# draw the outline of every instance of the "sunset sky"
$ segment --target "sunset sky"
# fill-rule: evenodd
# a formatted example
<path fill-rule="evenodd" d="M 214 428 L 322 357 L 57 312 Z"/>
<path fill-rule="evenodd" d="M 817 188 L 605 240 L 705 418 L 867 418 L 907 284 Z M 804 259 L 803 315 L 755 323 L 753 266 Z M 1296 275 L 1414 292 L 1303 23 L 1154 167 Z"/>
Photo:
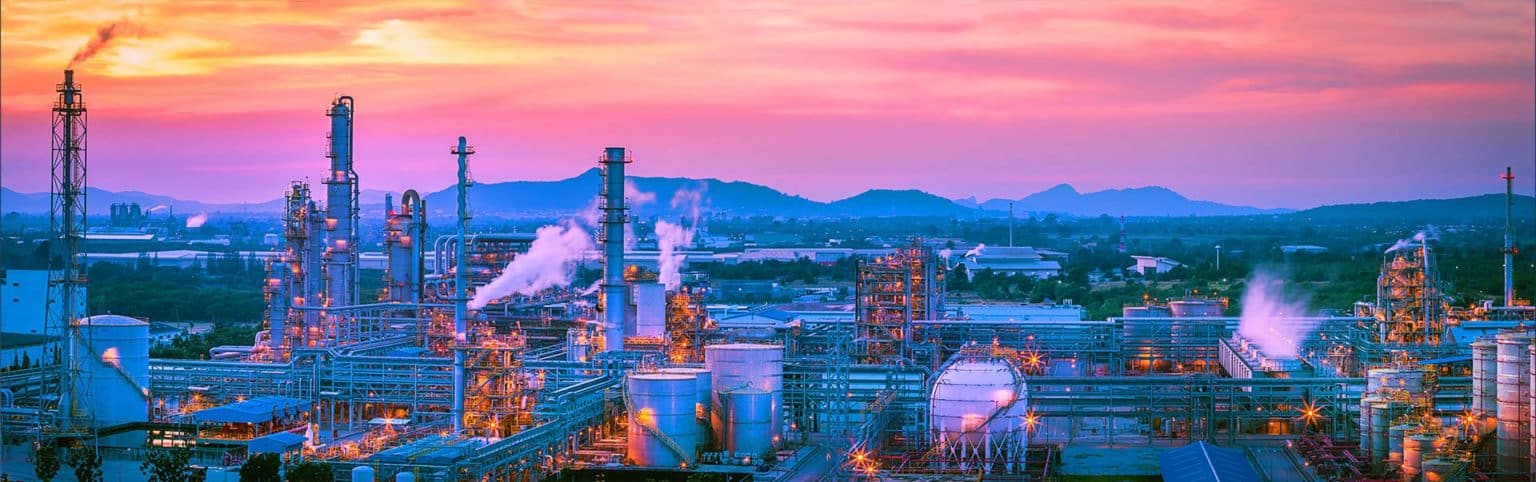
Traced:
<path fill-rule="evenodd" d="M 319 179 L 325 168 L 326 105 L 338 93 L 357 98 L 357 167 L 364 189 L 443 188 L 454 181 L 449 145 L 461 134 L 479 148 L 472 170 L 479 181 L 568 178 L 592 166 L 604 145 L 632 147 L 635 175 L 743 179 L 824 201 L 873 188 L 917 188 L 949 197 L 1015 198 L 1065 182 L 1083 191 L 1160 184 L 1195 198 L 1273 208 L 1502 192 L 1497 174 L 1514 164 L 1528 193 L 1536 163 L 1536 8 L 1531 0 L 1469 1 L 954 2 L 520 1 L 441 2 L 365 1 L 264 2 L 163 0 L 62 7 L 53 1 L 2 1 L 0 8 L 0 184 L 24 192 L 47 191 L 49 111 L 60 72 L 100 28 L 117 23 L 112 41 L 75 68 L 90 106 L 90 185 L 218 202 L 259 201 L 279 197 L 290 179 Z"/>

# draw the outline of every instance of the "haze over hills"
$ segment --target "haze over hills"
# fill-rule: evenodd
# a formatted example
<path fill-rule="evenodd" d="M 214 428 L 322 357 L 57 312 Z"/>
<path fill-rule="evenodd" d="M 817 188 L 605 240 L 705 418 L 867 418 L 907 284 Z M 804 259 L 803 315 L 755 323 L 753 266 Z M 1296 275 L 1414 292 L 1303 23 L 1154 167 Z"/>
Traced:
<path fill-rule="evenodd" d="M 631 206 L 638 217 L 679 216 L 691 209 L 687 193 L 700 192 L 698 207 L 704 212 L 736 216 L 761 215 L 796 217 L 862 217 L 929 216 L 952 217 L 1003 216 L 1010 200 L 994 199 L 979 203 L 975 198 L 952 200 L 919 190 L 872 189 L 848 198 L 829 202 L 819 202 L 750 182 L 666 177 L 631 177 Z M 1328 206 L 1299 211 L 1238 206 L 1188 198 L 1166 188 L 1154 186 L 1083 193 L 1065 183 L 1012 201 L 1016 215 L 1055 213 L 1081 217 L 1102 215 L 1138 217 L 1288 214 L 1306 219 L 1327 220 L 1379 217 L 1453 218 L 1464 213 L 1483 213 L 1493 217 L 1502 216 L 1502 194 L 1453 199 Z M 568 215 L 591 209 L 602 178 L 599 169 L 591 168 L 574 177 L 552 181 L 508 181 L 477 184 L 471 191 L 470 205 L 474 215 L 494 217 L 550 217 Z M 136 202 L 145 210 L 161 204 L 171 206 L 178 214 L 209 213 L 275 214 L 281 209 L 282 199 L 246 204 L 216 204 L 133 191 L 114 192 L 91 188 L 87 195 L 91 213 L 105 215 L 112 203 Z M 49 209 L 48 193 L 20 193 L 0 187 L 0 211 L 44 214 Z M 423 193 L 433 217 L 452 215 L 456 197 L 454 188 Z M 382 211 L 384 191 L 363 190 L 361 207 L 365 213 Z M 323 186 L 317 186 L 313 195 L 323 201 Z M 1528 203 L 1531 196 L 1521 196 L 1520 203 Z"/>

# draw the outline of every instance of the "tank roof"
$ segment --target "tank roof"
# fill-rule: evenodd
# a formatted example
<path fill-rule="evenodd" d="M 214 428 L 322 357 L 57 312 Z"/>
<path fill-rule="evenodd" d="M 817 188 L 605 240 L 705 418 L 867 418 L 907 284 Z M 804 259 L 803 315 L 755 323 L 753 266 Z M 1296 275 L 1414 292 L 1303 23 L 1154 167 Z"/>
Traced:
<path fill-rule="evenodd" d="M 85 326 L 148 326 L 149 322 L 121 315 L 108 315 L 97 315 L 84 318 L 79 323 Z"/>

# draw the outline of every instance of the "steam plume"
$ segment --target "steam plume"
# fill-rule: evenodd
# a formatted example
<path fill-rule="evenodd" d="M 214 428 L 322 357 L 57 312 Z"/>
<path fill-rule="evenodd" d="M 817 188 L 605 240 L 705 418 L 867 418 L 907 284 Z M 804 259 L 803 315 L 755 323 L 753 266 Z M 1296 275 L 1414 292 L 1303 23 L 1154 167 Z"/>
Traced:
<path fill-rule="evenodd" d="M 592 237 L 586 230 L 572 222 L 568 221 L 558 225 L 542 226 L 536 232 L 536 237 L 526 253 L 516 256 L 507 266 L 502 274 L 486 285 L 477 289 L 475 295 L 468 303 L 469 309 L 480 309 L 493 300 L 513 294 L 530 295 L 547 288 L 568 285 L 571 281 L 575 266 L 585 252 L 594 248 Z"/>
<path fill-rule="evenodd" d="M 169 206 L 162 204 L 151 207 L 144 213 L 152 213 L 156 211 L 169 208 L 167 207 Z"/>
<path fill-rule="evenodd" d="M 1299 351 L 1300 343 L 1316 329 L 1316 323 L 1294 319 L 1308 314 L 1306 298 L 1286 291 L 1284 281 L 1271 273 L 1261 270 L 1255 272 L 1248 282 L 1242 301 L 1242 309 L 1238 334 L 1258 346 L 1265 356 L 1276 359 L 1295 359 Z"/>
<path fill-rule="evenodd" d="M 199 228 L 207 222 L 208 218 L 208 213 L 199 213 L 190 217 L 186 220 L 185 227 L 191 229 Z"/>
<path fill-rule="evenodd" d="M 963 254 L 962 258 L 968 258 L 978 256 L 984 252 L 986 245 L 978 243 L 975 247 Z"/>
<path fill-rule="evenodd" d="M 117 33 L 120 27 L 129 25 L 126 20 L 121 20 L 99 27 L 94 36 L 83 46 L 78 50 L 69 62 L 68 67 L 72 68 L 76 65 L 89 59 L 110 43 Z"/>
<path fill-rule="evenodd" d="M 686 257 L 677 249 L 692 246 L 699 223 L 700 206 L 704 197 L 703 188 L 696 190 L 682 188 L 674 193 L 670 204 L 674 210 L 681 210 L 688 213 L 689 221 L 686 225 L 680 223 L 676 224 L 662 220 L 656 221 L 655 228 L 659 252 L 658 257 L 658 280 L 669 290 L 677 289 L 681 282 L 681 271 Z"/>
<path fill-rule="evenodd" d="M 1440 239 L 1437 229 L 1432 225 L 1427 225 L 1425 229 L 1417 232 L 1410 238 L 1402 239 L 1397 240 L 1392 246 L 1385 250 L 1385 253 L 1391 253 L 1400 249 L 1406 248 L 1411 246 L 1415 243 L 1422 243 L 1428 241 L 1437 241 Z"/>

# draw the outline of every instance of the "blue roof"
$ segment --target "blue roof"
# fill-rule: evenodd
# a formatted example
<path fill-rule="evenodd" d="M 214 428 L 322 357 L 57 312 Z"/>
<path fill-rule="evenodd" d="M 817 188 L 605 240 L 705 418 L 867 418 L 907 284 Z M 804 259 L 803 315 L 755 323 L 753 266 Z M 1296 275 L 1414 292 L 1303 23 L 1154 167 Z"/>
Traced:
<path fill-rule="evenodd" d="M 248 444 L 248 451 L 251 453 L 277 453 L 281 454 L 301 448 L 306 440 L 304 436 L 290 432 L 279 432 L 273 434 L 253 439 Z"/>
<path fill-rule="evenodd" d="M 1454 363 L 1463 362 L 1470 362 L 1473 356 L 1469 355 L 1462 355 L 1460 356 L 1453 356 L 1419 361 L 1419 364 L 1424 365 L 1433 365 Z"/>
<path fill-rule="evenodd" d="M 198 411 L 193 414 L 193 420 L 199 422 L 228 423 L 257 423 L 269 421 L 275 418 L 300 412 L 308 405 L 306 401 L 290 397 L 276 396 L 260 396 L 243 401 Z"/>
<path fill-rule="evenodd" d="M 1260 479 L 1241 451 L 1217 447 L 1201 441 L 1183 447 L 1166 451 L 1159 455 L 1162 474 L 1165 482 L 1256 482 Z"/>

